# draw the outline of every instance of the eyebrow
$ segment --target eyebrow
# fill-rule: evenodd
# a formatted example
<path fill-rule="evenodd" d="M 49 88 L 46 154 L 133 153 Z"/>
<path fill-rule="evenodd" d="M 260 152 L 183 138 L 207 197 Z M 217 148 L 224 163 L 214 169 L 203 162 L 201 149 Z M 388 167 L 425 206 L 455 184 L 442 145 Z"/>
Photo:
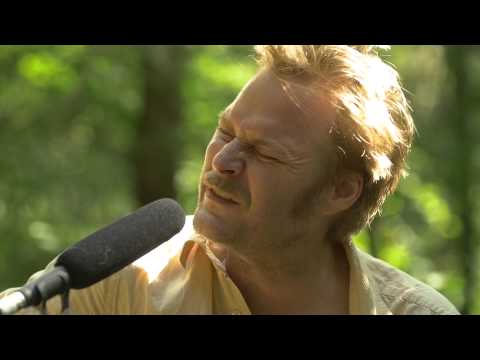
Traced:
<path fill-rule="evenodd" d="M 290 150 L 288 147 L 278 146 L 275 142 L 267 140 L 260 138 L 256 138 L 258 139 L 252 139 L 247 142 L 253 145 L 262 145 L 271 148 L 275 151 L 279 151 L 285 156 L 291 155 L 290 154 Z M 229 120 L 226 114 L 226 113 L 225 109 L 219 113 L 218 118 L 218 122 L 219 126 L 222 122 L 229 122 Z"/>

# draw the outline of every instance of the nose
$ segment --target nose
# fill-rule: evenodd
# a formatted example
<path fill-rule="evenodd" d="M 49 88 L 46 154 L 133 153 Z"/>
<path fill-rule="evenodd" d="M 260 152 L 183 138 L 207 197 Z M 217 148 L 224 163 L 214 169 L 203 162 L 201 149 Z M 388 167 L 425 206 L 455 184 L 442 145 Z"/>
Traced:
<path fill-rule="evenodd" d="M 212 167 L 218 172 L 224 175 L 233 176 L 237 176 L 243 171 L 245 164 L 243 154 L 245 150 L 243 149 L 244 145 L 240 143 L 236 138 L 223 146 L 219 151 L 213 158 L 212 163 Z"/>

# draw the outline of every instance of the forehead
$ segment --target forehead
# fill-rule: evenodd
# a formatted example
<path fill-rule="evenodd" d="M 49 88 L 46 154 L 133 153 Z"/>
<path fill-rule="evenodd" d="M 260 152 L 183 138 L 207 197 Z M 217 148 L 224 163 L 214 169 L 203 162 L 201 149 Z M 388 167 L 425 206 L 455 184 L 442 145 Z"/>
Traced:
<path fill-rule="evenodd" d="M 247 133 L 253 133 L 258 132 L 278 140 L 291 143 L 295 146 L 314 144 L 330 145 L 329 128 L 334 115 L 327 104 L 319 100 L 314 101 L 303 93 L 303 88 L 287 85 L 279 80 L 271 71 L 264 69 L 248 82 L 231 105 L 224 111 L 224 117 Z"/>

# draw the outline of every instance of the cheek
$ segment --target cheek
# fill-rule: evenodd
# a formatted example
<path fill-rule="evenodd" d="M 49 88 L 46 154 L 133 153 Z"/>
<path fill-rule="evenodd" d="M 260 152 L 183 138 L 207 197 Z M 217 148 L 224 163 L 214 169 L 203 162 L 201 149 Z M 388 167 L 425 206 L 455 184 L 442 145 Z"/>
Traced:
<path fill-rule="evenodd" d="M 259 212 L 267 212 L 271 213 L 276 212 L 281 212 L 282 207 L 288 204 L 289 200 L 292 195 L 292 185 L 288 177 L 284 174 L 275 170 L 259 169 L 250 168 L 249 182 L 252 199 L 252 208 Z"/>

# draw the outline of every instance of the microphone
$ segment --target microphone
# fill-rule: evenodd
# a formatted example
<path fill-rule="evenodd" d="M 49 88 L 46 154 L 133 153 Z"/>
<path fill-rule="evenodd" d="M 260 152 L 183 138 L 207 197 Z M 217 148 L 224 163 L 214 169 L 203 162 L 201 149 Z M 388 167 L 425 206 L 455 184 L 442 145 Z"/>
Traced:
<path fill-rule="evenodd" d="M 178 203 L 171 199 L 161 199 L 147 205 L 90 235 L 79 242 L 68 248 L 59 255 L 52 270 L 4 298 L 0 300 L 0 314 L 12 314 L 25 307 L 36 306 L 56 295 L 67 293 L 70 288 L 81 289 L 88 287 L 104 279 L 125 267 L 171 238 L 183 228 L 185 221 L 185 213 Z"/>

